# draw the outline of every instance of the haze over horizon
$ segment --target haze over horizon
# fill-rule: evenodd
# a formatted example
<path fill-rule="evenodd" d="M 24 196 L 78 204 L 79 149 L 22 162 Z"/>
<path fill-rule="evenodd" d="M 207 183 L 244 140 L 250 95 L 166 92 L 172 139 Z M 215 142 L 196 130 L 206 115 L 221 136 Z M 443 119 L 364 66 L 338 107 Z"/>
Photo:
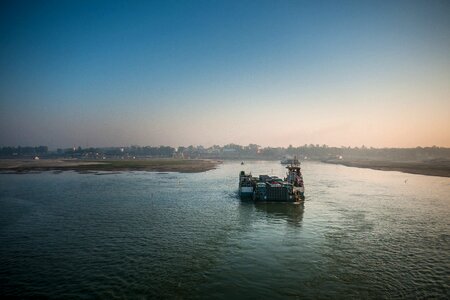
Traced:
<path fill-rule="evenodd" d="M 2 1 L 0 7 L 0 146 L 27 145 L 47 145 L 52 148 L 78 146 L 170 145 L 257 144 L 264 146 L 281 146 L 311 144 L 380 147 L 450 146 L 450 1 L 430 1 L 158 1 Z"/>

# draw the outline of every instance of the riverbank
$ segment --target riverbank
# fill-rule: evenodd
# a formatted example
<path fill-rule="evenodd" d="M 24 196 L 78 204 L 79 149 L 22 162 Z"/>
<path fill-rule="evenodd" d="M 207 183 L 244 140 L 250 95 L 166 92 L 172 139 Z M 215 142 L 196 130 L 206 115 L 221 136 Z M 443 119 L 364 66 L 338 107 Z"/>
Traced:
<path fill-rule="evenodd" d="M 333 164 L 338 164 L 350 167 L 367 168 L 378 170 L 389 171 L 398 171 L 406 173 L 425 175 L 433 176 L 450 177 L 450 160 L 440 159 L 442 160 L 437 159 L 425 161 L 400 162 L 392 161 L 366 160 L 347 160 L 329 159 L 322 162 Z"/>
<path fill-rule="evenodd" d="M 170 158 L 166 159 L 113 160 L 92 161 L 88 160 L 61 160 L 53 159 L 31 160 L 9 159 L 0 160 L 0 172 L 5 173 L 24 173 L 46 171 L 75 171 L 85 173 L 104 171 L 114 172 L 123 171 L 142 171 L 165 172 L 198 173 L 214 169 L 222 162 L 217 160 L 197 159 L 173 159 Z"/>

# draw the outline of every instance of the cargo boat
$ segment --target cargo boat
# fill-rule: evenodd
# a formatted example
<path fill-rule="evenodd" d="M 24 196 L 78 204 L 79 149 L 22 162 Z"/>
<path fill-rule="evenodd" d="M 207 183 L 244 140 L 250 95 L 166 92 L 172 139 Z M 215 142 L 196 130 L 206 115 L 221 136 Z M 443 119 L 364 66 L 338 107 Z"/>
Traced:
<path fill-rule="evenodd" d="M 240 172 L 239 179 L 239 195 L 241 199 L 252 199 L 253 201 L 268 202 L 299 202 L 304 200 L 304 184 L 299 161 L 296 158 L 286 167 L 287 171 L 286 178 L 282 179 L 276 176 L 262 175 L 255 177 L 251 174 L 247 174 L 243 171 Z"/>

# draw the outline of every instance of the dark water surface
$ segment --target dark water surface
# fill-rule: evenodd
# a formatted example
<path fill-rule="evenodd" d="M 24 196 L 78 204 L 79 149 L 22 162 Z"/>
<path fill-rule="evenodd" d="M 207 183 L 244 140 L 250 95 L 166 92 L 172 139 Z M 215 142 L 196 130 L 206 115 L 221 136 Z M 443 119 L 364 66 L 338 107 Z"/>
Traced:
<path fill-rule="evenodd" d="M 236 162 L 226 162 L 216 170 L 195 174 L 131 172 L 98 176 L 68 172 L 60 174 L 49 173 L 17 175 L 0 175 L 0 290 L 3 295 L 27 298 L 33 296 L 56 298 L 237 298 L 365 298 L 450 297 L 450 179 L 393 172 L 387 172 L 308 162 L 302 164 L 306 188 L 306 201 L 304 205 L 242 203 L 236 196 L 238 173 L 242 168 L 255 174 L 284 175 L 284 168 L 277 162 L 249 162 L 243 166 Z"/>

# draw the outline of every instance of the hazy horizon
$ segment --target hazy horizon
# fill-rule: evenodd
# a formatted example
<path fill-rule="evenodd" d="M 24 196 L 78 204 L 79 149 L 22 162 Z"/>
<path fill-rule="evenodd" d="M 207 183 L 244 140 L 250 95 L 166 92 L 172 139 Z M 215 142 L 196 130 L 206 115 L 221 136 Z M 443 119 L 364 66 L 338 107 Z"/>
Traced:
<path fill-rule="evenodd" d="M 254 143 L 243 144 L 235 143 L 223 143 L 221 144 L 206 145 L 198 144 L 173 145 L 155 144 L 134 144 L 112 145 L 93 145 L 85 144 L 87 145 L 78 144 L 59 146 L 50 146 L 42 144 L 31 145 L 27 144 L 17 145 L 0 145 L 0 148 L 6 148 L 10 147 L 14 148 L 21 147 L 23 148 L 28 147 L 38 147 L 47 146 L 49 151 L 55 151 L 59 149 L 63 149 L 79 148 L 83 149 L 96 148 L 102 149 L 111 148 L 151 147 L 171 147 L 176 149 L 180 147 L 187 148 L 191 146 L 195 148 L 200 147 L 207 149 L 216 146 L 223 148 L 229 145 L 235 145 L 243 147 L 247 147 L 250 145 L 257 145 L 260 149 L 269 148 L 277 148 L 288 149 L 291 145 L 293 148 L 310 147 L 317 147 L 321 148 L 325 146 L 328 148 L 346 148 L 357 149 L 355 148 L 364 149 L 406 149 L 429 148 L 434 148 L 449 149 L 450 147 L 435 145 L 424 146 L 406 147 L 376 147 L 369 145 L 357 145 L 353 146 L 347 145 L 343 145 L 313 144 L 301 144 L 279 145 L 278 146 L 272 145 L 261 145 Z"/>
<path fill-rule="evenodd" d="M 29 145 L 47 145 L 51 148 L 76 146 L 93 147 L 139 145 L 204 146 L 234 144 L 281 147 L 315 144 L 334 146 L 401 147 L 433 146 L 450 147 L 450 1 L 325 1 L 321 2 L 291 1 L 165 1 L 158 2 L 80 1 L 3 1 L 0 7 L 0 146 Z"/>

